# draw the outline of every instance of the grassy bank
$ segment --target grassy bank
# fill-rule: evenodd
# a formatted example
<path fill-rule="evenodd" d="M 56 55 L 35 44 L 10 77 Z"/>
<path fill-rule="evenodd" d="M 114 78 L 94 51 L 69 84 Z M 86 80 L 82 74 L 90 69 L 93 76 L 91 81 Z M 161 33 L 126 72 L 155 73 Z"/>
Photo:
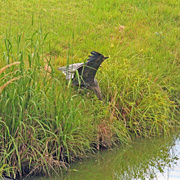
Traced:
<path fill-rule="evenodd" d="M 38 1 L 24 2 L 2 1 L 0 35 L 0 125 L 0 175 L 4 174 L 14 177 L 21 177 L 27 174 L 42 173 L 50 175 L 51 170 L 58 167 L 63 169 L 69 168 L 67 163 L 77 158 L 82 158 L 102 147 L 109 147 L 118 143 L 125 143 L 132 140 L 134 136 L 139 137 L 146 137 L 169 133 L 178 123 L 179 85 L 179 48 L 180 42 L 179 29 L 180 23 L 178 14 L 180 5 L 178 1 L 164 1 L 144 2 L 140 0 L 135 2 L 130 0 L 122 1 L 114 0 L 110 2 L 104 0 L 91 2 L 87 1 L 77 2 L 73 0 L 69 2 L 63 1 L 59 2 L 53 1 Z M 94 94 L 86 90 L 79 90 L 68 85 L 63 74 L 58 71 L 57 67 L 76 62 L 83 62 L 92 50 L 99 51 L 110 58 L 103 63 L 97 74 L 97 78 L 103 94 L 103 102 L 97 100 Z"/>

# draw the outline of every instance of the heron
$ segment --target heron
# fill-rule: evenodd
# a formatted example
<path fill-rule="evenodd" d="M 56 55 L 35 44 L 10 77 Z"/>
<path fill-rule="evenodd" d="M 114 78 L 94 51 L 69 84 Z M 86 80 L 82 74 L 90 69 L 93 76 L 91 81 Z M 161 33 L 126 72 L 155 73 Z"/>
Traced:
<path fill-rule="evenodd" d="M 87 62 L 85 63 L 78 63 L 72 64 L 62 67 L 61 67 L 57 69 L 60 70 L 65 74 L 66 78 L 67 81 L 72 80 L 72 85 L 77 86 L 81 88 L 84 88 L 92 90 L 98 98 L 100 100 L 102 100 L 102 96 L 100 88 L 98 84 L 98 82 L 95 78 L 96 73 L 101 64 L 104 60 L 108 58 L 109 57 L 105 57 L 101 54 L 95 51 L 92 51 L 91 54 L 87 60 Z"/>

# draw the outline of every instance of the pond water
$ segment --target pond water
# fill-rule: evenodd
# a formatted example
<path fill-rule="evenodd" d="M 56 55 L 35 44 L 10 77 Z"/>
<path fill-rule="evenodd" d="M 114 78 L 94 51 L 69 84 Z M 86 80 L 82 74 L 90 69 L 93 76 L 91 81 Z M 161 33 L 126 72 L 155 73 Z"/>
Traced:
<path fill-rule="evenodd" d="M 59 179 L 66 180 L 147 180 L 151 179 L 164 180 L 180 180 L 180 134 L 176 134 L 169 137 L 165 137 L 146 139 L 137 139 L 134 143 L 109 150 L 105 150 L 88 159 L 72 164 L 69 171 L 62 176 L 57 176 L 50 178 L 34 178 L 37 180 L 55 180 Z"/>

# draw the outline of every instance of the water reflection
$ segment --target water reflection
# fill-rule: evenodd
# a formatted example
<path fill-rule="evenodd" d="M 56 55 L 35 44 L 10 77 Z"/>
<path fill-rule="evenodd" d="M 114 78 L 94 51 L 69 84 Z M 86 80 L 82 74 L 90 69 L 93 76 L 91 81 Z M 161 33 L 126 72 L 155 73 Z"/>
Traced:
<path fill-rule="evenodd" d="M 167 180 L 175 180 L 180 179 L 180 135 L 175 135 L 172 137 L 166 137 L 149 139 L 139 140 L 136 142 L 126 146 L 119 148 L 114 149 L 110 151 L 104 151 L 100 153 L 95 157 L 72 165 L 70 171 L 61 177 L 50 178 L 49 180 L 61 179 L 68 180 L 92 180 L 117 180 L 144 180 L 148 179 Z"/>
<path fill-rule="evenodd" d="M 176 138 L 175 145 L 170 149 L 169 154 L 169 162 L 167 161 L 168 162 L 164 169 L 163 173 L 161 173 L 157 172 L 157 176 L 158 178 L 156 179 L 161 180 L 167 180 L 165 179 L 174 180 L 179 180 L 180 178 L 180 135 Z"/>

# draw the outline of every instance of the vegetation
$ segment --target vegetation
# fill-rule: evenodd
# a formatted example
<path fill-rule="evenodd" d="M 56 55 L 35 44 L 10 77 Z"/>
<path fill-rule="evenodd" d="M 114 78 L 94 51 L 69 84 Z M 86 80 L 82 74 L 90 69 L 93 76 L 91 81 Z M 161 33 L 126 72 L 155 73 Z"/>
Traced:
<path fill-rule="evenodd" d="M 112 0 L 111 2 L 104 0 L 96 0 L 92 3 L 87 0 L 79 2 L 75 0 L 68 2 L 64 0 L 58 2 L 54 0 L 48 1 L 1 1 L 2 7 L 0 14 L 1 18 L 0 55 L 0 145 L 0 176 L 4 174 L 14 177 L 21 177 L 28 174 L 39 173 L 50 174 L 51 170 L 56 171 L 56 167 L 68 169 L 68 163 L 76 158 L 82 158 L 102 147 L 109 147 L 118 143 L 125 143 L 131 141 L 133 137 L 146 137 L 169 133 L 172 128 L 179 124 L 178 114 L 179 96 L 179 44 L 180 40 L 179 31 L 179 1 L 145 1 L 139 0 L 135 2 L 131 0 L 125 1 Z M 67 63 L 83 62 L 92 49 L 110 57 L 96 74 L 104 97 L 104 102 L 99 101 L 93 93 L 86 90 L 79 90 L 67 84 L 64 76 L 56 68 Z"/>

